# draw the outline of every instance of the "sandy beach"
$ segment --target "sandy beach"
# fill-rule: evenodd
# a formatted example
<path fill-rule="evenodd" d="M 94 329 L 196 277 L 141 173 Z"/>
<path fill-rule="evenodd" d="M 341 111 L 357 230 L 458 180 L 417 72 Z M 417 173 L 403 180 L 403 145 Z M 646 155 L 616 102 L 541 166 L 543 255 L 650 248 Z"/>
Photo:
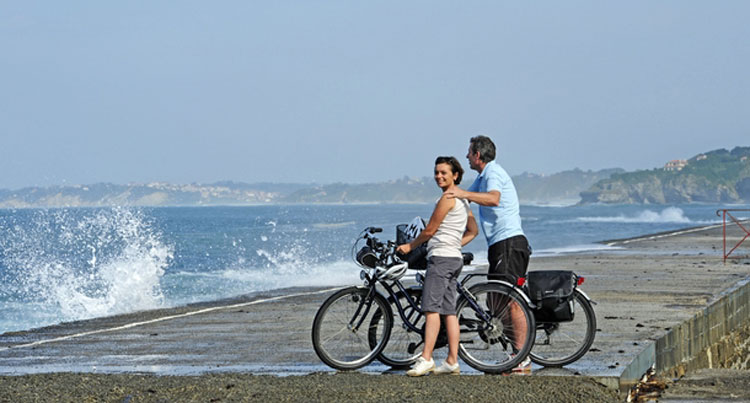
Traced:
<path fill-rule="evenodd" d="M 323 365 L 315 355 L 310 342 L 310 328 L 315 311 L 331 291 L 324 289 L 293 289 L 254 294 L 226 301 L 77 322 L 24 332 L 0 334 L 0 401 L 345 401 L 373 401 L 380 400 L 415 401 L 424 399 L 498 401 L 621 401 L 623 395 L 612 388 L 609 379 L 620 379 L 633 359 L 658 338 L 693 315 L 748 276 L 748 266 L 744 261 L 721 262 L 721 229 L 714 227 L 677 234 L 610 242 L 619 249 L 600 253 L 576 254 L 532 259 L 530 270 L 568 269 L 587 277 L 582 289 L 594 300 L 599 329 L 592 349 L 581 360 L 562 369 L 534 368 L 532 376 L 484 376 L 462 363 L 462 376 L 412 379 L 377 363 L 351 373 L 338 373 Z M 435 357 L 442 358 L 445 352 L 438 350 Z"/>

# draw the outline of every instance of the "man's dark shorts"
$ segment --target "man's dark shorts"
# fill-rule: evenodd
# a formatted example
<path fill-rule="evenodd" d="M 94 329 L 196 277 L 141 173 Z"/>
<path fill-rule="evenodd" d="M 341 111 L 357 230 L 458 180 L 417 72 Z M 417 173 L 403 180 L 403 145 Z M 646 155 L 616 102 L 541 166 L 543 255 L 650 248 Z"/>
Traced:
<path fill-rule="evenodd" d="M 463 265 L 463 259 L 458 257 L 451 257 L 433 256 L 428 259 L 427 269 L 424 282 L 422 298 L 422 308 L 423 312 L 436 312 L 442 315 L 456 315 L 457 279 L 461 272 Z"/>
<path fill-rule="evenodd" d="M 525 236 L 518 235 L 498 242 L 490 246 L 488 251 L 489 271 L 490 274 L 489 279 L 494 279 L 514 282 L 520 277 L 525 277 L 527 270 L 531 253 L 531 249 Z M 498 274 L 493 276 L 492 274 Z"/>

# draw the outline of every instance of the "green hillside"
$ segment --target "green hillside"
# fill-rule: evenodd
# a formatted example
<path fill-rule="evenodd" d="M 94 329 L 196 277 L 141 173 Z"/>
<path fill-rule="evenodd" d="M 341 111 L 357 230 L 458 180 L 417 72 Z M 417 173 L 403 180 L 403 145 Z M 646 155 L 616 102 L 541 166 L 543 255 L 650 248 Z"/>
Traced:
<path fill-rule="evenodd" d="M 643 203 L 647 204 L 684 203 L 698 202 L 717 203 L 750 202 L 750 147 L 736 147 L 730 151 L 721 149 L 699 154 L 685 161 L 681 169 L 669 170 L 661 168 L 624 173 L 613 174 L 610 178 L 599 181 L 581 194 L 581 203 Z"/>

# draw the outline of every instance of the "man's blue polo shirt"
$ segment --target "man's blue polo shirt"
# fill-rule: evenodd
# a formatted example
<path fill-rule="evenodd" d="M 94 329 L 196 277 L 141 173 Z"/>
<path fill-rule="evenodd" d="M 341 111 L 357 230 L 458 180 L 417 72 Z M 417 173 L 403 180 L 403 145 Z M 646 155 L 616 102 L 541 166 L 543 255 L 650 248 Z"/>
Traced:
<path fill-rule="evenodd" d="M 489 246 L 508 238 L 518 235 L 523 235 L 518 198 L 516 190 L 511 178 L 503 168 L 493 160 L 489 162 L 481 173 L 467 190 L 471 192 L 488 192 L 494 190 L 501 192 L 499 206 L 479 206 L 480 224 Z"/>

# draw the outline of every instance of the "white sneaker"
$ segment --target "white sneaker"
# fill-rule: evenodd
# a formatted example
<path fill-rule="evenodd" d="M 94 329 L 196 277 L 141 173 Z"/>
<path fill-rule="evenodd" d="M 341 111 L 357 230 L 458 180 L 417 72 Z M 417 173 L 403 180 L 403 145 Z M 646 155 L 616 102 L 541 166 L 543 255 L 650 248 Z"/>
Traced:
<path fill-rule="evenodd" d="M 512 369 L 512 373 L 518 375 L 530 375 L 531 373 L 531 361 L 529 357 L 526 357 L 518 366 Z"/>
<path fill-rule="evenodd" d="M 407 375 L 412 376 L 421 376 L 427 374 L 435 369 L 435 364 L 433 359 L 427 360 L 420 356 L 410 370 L 407 371 Z"/>
<path fill-rule="evenodd" d="M 458 362 L 452 365 L 447 363 L 448 362 L 444 361 L 440 366 L 433 370 L 434 375 L 444 375 L 448 374 L 453 375 L 460 375 L 460 366 Z"/>

